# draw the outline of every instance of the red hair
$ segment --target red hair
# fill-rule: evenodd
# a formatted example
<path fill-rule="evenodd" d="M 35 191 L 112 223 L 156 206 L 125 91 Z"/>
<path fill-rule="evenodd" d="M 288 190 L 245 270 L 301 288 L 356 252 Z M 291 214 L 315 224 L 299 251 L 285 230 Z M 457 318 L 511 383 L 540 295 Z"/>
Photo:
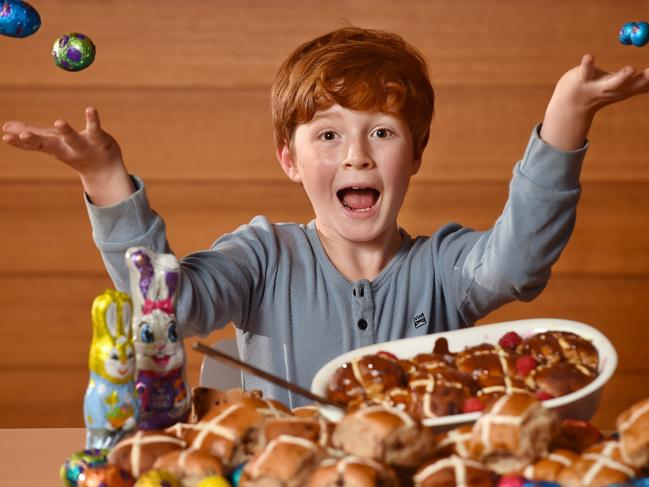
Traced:
<path fill-rule="evenodd" d="M 377 30 L 345 27 L 318 37 L 301 45 L 285 60 L 275 77 L 271 92 L 271 104 L 276 147 L 291 143 L 297 125 L 309 122 L 318 110 L 326 109 L 336 103 L 349 109 L 366 111 L 376 109 L 382 112 L 395 114 L 408 123 L 413 138 L 415 159 L 419 159 L 428 141 L 431 122 L 434 110 L 434 93 L 428 74 L 427 64 L 421 54 L 398 35 Z"/>

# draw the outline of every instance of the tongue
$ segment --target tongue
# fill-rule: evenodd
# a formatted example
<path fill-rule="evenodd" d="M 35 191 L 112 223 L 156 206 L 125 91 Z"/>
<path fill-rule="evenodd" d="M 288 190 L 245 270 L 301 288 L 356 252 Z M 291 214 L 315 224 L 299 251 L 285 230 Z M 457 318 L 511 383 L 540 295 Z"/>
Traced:
<path fill-rule="evenodd" d="M 343 203 L 348 207 L 355 210 L 365 209 L 371 207 L 374 203 L 375 191 L 371 189 L 347 189 L 343 191 L 342 198 Z"/>

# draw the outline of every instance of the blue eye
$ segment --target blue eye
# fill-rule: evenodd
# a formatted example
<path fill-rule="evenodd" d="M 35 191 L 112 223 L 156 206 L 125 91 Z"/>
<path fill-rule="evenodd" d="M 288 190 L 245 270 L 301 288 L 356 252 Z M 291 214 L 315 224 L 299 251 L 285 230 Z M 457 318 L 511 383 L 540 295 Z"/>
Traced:
<path fill-rule="evenodd" d="M 167 330 L 167 335 L 168 339 L 172 342 L 176 342 L 178 340 L 178 336 L 176 328 L 176 322 L 172 321 L 169 326 Z"/>
<path fill-rule="evenodd" d="M 145 343 L 150 343 L 154 342 L 154 335 L 149 324 L 146 324 L 140 328 L 140 336 L 141 340 Z"/>

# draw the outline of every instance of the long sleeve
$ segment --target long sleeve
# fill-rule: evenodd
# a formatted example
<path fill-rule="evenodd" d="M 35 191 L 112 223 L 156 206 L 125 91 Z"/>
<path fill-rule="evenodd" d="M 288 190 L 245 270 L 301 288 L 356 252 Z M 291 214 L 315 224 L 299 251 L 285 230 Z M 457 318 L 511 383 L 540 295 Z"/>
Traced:
<path fill-rule="evenodd" d="M 248 317 L 248 311 L 259 297 L 260 281 L 265 275 L 274 243 L 270 224 L 261 218 L 255 223 L 241 228 L 234 234 L 225 235 L 215 242 L 209 250 L 193 253 L 180 260 L 180 280 L 175 314 L 184 336 L 205 335 L 233 320 L 237 326 L 244 328 Z M 172 253 L 167 239 L 164 221 L 149 205 L 143 181 L 134 176 L 136 190 L 128 199 L 109 207 L 97 207 L 86 198 L 86 204 L 93 231 L 93 239 L 100 252 L 106 268 L 117 289 L 129 293 L 129 278 L 124 256 L 127 249 L 133 246 L 145 246 L 156 252 Z"/>
<path fill-rule="evenodd" d="M 497 307 L 514 300 L 528 301 L 533 299 L 544 289 L 551 275 L 551 269 L 568 242 L 576 221 L 576 207 L 580 194 L 579 174 L 588 144 L 579 150 L 568 152 L 560 151 L 546 143 L 539 137 L 540 124 L 533 131 L 523 158 L 515 166 L 509 188 L 509 196 L 502 213 L 492 228 L 484 232 L 475 232 L 451 225 L 437 234 L 438 242 L 435 246 L 445 264 L 441 274 L 455 297 L 454 304 L 465 324 L 471 324 Z"/>

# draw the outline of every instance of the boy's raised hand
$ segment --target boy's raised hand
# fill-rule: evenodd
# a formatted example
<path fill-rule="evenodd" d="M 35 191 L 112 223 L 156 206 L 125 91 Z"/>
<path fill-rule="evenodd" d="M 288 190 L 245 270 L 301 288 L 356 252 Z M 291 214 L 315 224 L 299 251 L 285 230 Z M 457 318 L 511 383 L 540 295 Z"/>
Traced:
<path fill-rule="evenodd" d="M 561 96 L 564 89 L 568 97 L 572 97 L 574 102 L 588 110 L 595 112 L 605 106 L 639 94 L 649 92 L 649 68 L 637 73 L 632 66 L 626 66 L 615 72 L 609 73 L 595 66 L 594 57 L 587 53 L 582 59 L 581 64 L 567 72 L 561 79 L 557 85 L 557 91 Z"/>
<path fill-rule="evenodd" d="M 115 139 L 101 128 L 98 112 L 95 108 L 90 107 L 85 109 L 86 127 L 78 133 L 65 120 L 57 120 L 51 128 L 35 127 L 20 121 L 9 121 L 4 124 L 2 140 L 8 144 L 21 149 L 39 151 L 49 154 L 78 172 L 86 191 L 94 203 L 101 206 L 114 204 L 126 198 L 133 192 L 134 188 L 123 162 L 121 150 Z"/>
<path fill-rule="evenodd" d="M 596 67 L 593 55 L 587 54 L 583 56 L 580 64 L 566 72 L 559 80 L 546 110 L 541 136 L 545 141 L 563 150 L 575 150 L 582 146 L 595 114 L 603 107 L 640 94 L 649 92 L 649 68 L 639 72 L 629 65 L 610 73 Z"/>

